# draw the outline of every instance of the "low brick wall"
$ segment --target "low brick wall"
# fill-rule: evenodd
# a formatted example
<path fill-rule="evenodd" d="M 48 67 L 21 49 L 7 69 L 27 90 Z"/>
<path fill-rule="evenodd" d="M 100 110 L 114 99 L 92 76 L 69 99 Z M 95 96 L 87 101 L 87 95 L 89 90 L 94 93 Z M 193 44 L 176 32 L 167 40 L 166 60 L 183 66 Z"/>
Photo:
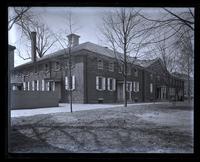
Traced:
<path fill-rule="evenodd" d="M 59 98 L 57 94 L 56 96 L 56 93 L 52 91 L 11 91 L 11 109 L 21 109 L 38 108 L 49 107 L 53 107 L 58 106 Z"/>

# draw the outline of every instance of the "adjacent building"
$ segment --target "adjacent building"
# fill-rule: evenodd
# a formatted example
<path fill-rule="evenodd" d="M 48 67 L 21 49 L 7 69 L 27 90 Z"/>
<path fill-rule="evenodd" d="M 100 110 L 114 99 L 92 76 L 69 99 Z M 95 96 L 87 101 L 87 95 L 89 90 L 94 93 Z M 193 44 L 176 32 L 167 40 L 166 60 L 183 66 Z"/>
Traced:
<path fill-rule="evenodd" d="M 51 54 L 45 56 L 41 58 L 36 58 L 34 47 L 34 43 L 33 41 L 32 56 L 32 60 L 25 64 L 18 66 L 13 69 L 11 78 L 13 87 L 13 90 L 32 91 L 54 91 L 56 96 L 58 96 L 60 102 L 69 102 L 69 87 L 73 92 L 73 102 L 80 103 L 107 103 L 122 102 L 124 99 L 124 88 L 126 88 L 127 98 L 128 96 L 128 102 L 141 102 L 174 100 L 183 100 L 184 85 L 184 81 L 170 74 L 164 66 L 160 58 L 149 60 L 142 60 L 134 58 L 130 58 L 128 63 L 127 78 L 127 86 L 124 85 L 122 71 L 122 67 L 116 58 L 116 54 L 111 49 L 89 42 L 79 44 L 79 36 L 75 34 L 68 35 L 68 37 L 72 43 L 72 48 L 70 48 L 72 67 L 71 80 L 69 77 L 69 65 L 67 60 L 69 59 L 69 48 L 63 49 Z"/>

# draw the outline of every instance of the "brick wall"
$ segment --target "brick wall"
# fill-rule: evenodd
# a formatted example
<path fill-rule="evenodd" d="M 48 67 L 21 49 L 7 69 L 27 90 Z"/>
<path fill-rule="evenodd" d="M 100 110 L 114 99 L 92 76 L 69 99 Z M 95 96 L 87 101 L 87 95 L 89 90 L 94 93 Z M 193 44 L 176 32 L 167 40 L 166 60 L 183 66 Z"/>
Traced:
<path fill-rule="evenodd" d="M 11 91 L 11 109 L 25 109 L 34 108 L 51 107 L 57 107 L 58 105 L 58 96 L 54 94 L 56 93 L 52 91 Z"/>

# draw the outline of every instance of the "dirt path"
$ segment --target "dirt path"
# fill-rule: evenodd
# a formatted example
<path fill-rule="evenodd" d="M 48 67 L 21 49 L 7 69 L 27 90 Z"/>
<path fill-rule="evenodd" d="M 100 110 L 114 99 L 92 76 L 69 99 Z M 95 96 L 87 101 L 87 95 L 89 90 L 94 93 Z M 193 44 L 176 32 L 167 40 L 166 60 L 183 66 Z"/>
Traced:
<path fill-rule="evenodd" d="M 12 126 L 13 130 L 11 140 L 11 151 L 16 152 L 90 152 L 99 152 L 103 153 L 112 152 L 117 153 L 119 152 L 124 153 L 128 152 L 129 153 L 139 152 L 146 153 L 156 152 L 173 153 L 189 153 L 193 152 L 193 110 L 189 107 L 183 106 L 174 108 L 166 105 L 154 105 L 150 106 L 139 106 L 135 107 L 133 106 L 126 108 L 121 107 L 86 111 L 70 113 L 60 113 L 44 115 L 39 115 L 31 117 L 12 118 Z M 14 135 L 16 134 L 21 134 L 21 137 Z M 34 140 L 36 142 L 29 142 Z M 22 137 L 25 136 L 26 140 Z"/>

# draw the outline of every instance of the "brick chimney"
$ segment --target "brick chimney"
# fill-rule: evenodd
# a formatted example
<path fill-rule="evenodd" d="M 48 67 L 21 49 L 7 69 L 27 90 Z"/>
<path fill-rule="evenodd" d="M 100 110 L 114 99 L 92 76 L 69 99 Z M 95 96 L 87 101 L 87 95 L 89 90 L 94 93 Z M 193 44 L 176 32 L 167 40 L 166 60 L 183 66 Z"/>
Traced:
<path fill-rule="evenodd" d="M 36 62 L 36 32 L 31 32 L 31 58 L 32 62 Z"/>
<path fill-rule="evenodd" d="M 72 33 L 73 34 L 70 34 L 66 37 L 68 37 L 68 41 L 71 45 L 71 47 L 73 47 L 79 45 L 79 40 L 80 36 Z"/>

